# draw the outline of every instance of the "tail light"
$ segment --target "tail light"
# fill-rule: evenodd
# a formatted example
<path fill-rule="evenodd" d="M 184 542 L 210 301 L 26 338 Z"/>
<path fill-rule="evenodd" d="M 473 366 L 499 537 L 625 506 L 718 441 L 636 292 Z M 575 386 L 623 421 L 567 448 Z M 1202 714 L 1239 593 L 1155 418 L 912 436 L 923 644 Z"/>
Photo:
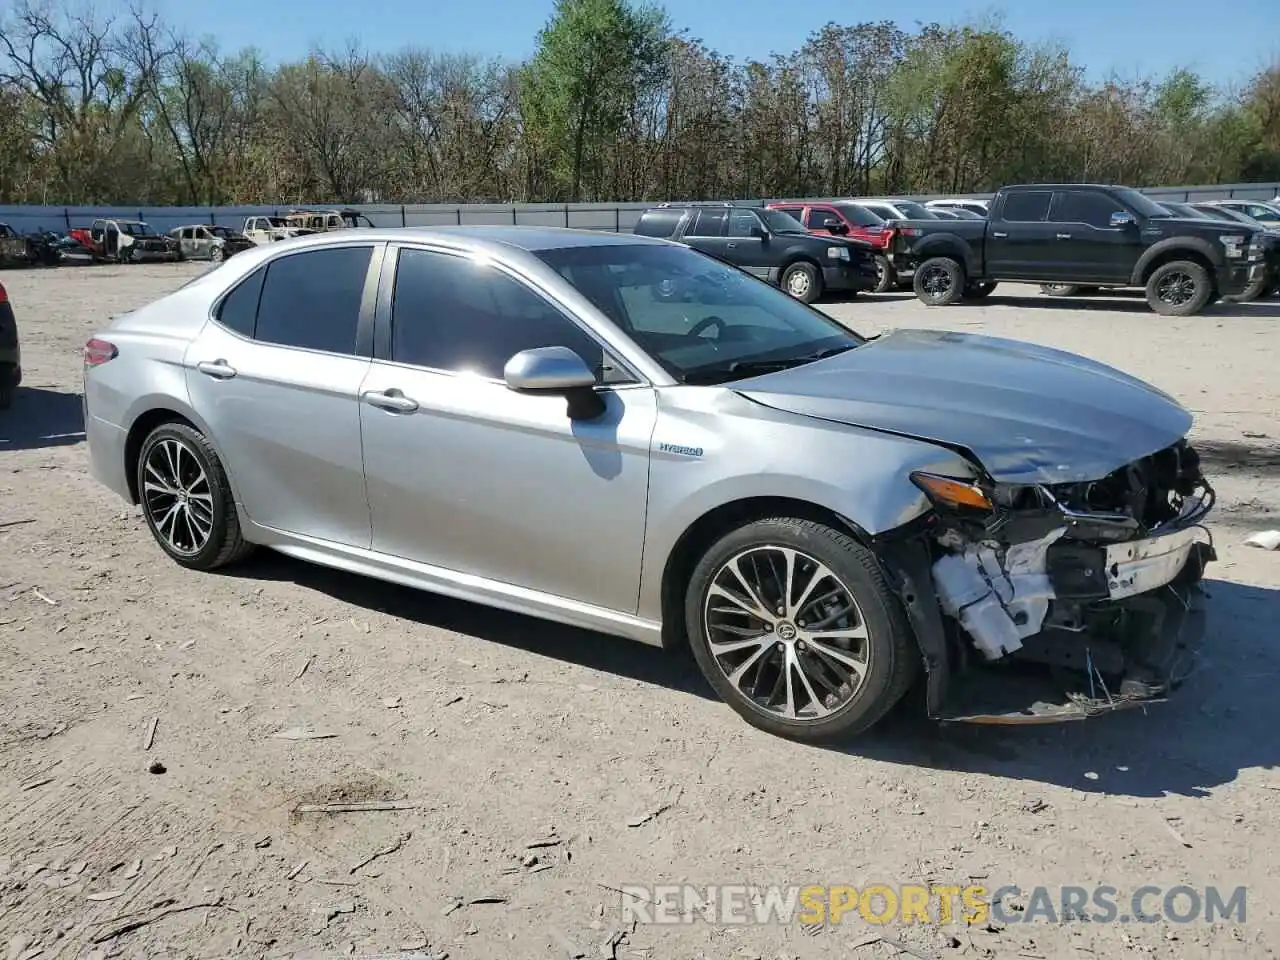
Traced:
<path fill-rule="evenodd" d="M 84 350 L 84 363 L 86 367 L 98 366 L 109 361 L 118 355 L 118 351 L 115 345 L 105 340 L 94 338 L 87 341 Z"/>
<path fill-rule="evenodd" d="M 923 232 L 920 228 L 910 227 L 899 227 L 895 229 L 902 235 L 906 237 L 916 237 L 921 236 Z"/>
<path fill-rule="evenodd" d="M 0 284 L 0 304 L 8 302 L 8 297 L 7 292 L 2 284 Z"/>

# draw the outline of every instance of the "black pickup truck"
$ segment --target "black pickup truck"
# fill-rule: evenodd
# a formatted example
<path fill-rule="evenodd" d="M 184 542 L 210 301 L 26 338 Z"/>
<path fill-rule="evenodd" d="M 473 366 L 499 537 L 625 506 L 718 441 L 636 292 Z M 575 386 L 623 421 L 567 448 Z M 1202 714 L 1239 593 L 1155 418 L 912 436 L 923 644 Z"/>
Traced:
<path fill-rule="evenodd" d="M 1266 273 L 1260 232 L 1245 225 L 1177 217 L 1139 191 L 1123 186 L 1080 184 L 1038 184 L 1003 187 L 994 197 L 986 220 L 953 221 L 919 220 L 895 221 L 895 238 L 889 256 L 895 267 L 914 268 L 914 293 L 927 305 L 941 305 L 988 296 L 999 281 L 1038 282 L 1049 292 L 1064 285 L 1144 288 L 1149 306 L 1161 315 L 1190 316 L 1221 297 L 1237 296 Z"/>
<path fill-rule="evenodd" d="M 801 301 L 811 304 L 826 292 L 854 293 L 874 289 L 878 282 L 875 246 L 865 241 L 842 237 L 811 234 L 799 221 L 781 211 L 728 204 L 665 204 L 643 211 L 634 229 L 636 234 L 678 241 L 778 286 Z"/>

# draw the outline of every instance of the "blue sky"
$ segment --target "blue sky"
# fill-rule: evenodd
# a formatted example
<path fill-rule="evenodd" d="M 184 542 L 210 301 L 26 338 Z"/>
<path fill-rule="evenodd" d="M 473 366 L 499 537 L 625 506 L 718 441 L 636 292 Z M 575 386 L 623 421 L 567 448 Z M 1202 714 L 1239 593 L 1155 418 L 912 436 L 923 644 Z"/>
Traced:
<path fill-rule="evenodd" d="M 898 9 L 898 24 L 909 29 L 917 22 L 954 22 L 999 12 L 1008 28 L 1023 38 L 1064 41 L 1094 79 L 1115 71 L 1125 77 L 1181 67 L 1195 68 L 1217 83 L 1240 83 L 1280 55 L 1280 0 L 1232 0 L 1221 7 L 1198 0 L 1075 0 L 1069 3 L 1023 0 L 997 5 L 956 3 L 952 0 L 903 0 L 884 9 Z M 311 43 L 334 47 L 353 37 L 373 51 L 390 51 L 410 44 L 434 49 L 522 58 L 533 50 L 535 35 L 552 10 L 552 0 L 383 0 L 354 4 L 349 0 L 221 0 L 203 4 L 191 0 L 152 0 L 152 9 L 194 33 L 216 36 L 224 51 L 255 45 L 272 59 L 291 59 L 305 54 Z M 833 19 L 847 23 L 881 18 L 875 5 L 818 2 L 814 0 L 669 0 L 664 4 L 673 21 L 721 52 L 745 59 L 798 48 L 808 33 Z"/>

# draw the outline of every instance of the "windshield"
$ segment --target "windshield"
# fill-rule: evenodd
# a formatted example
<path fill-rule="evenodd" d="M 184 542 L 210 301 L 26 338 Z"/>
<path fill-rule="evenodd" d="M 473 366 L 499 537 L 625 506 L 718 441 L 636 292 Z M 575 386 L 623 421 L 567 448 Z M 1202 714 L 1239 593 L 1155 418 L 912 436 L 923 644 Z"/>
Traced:
<path fill-rule="evenodd" d="M 284 227 L 288 225 L 284 218 L 276 217 L 268 217 L 267 220 L 272 227 Z"/>
<path fill-rule="evenodd" d="M 801 222 L 792 216 L 779 210 L 769 209 L 761 209 L 756 211 L 762 218 L 769 230 L 775 233 L 808 233 Z"/>
<path fill-rule="evenodd" d="M 1165 201 L 1160 204 L 1174 217 L 1198 219 L 1213 219 L 1205 213 L 1187 204 L 1183 203 Z"/>
<path fill-rule="evenodd" d="M 1161 205 L 1144 194 L 1132 188 L 1126 187 L 1114 188 L 1113 197 L 1129 207 L 1137 215 L 1144 218 L 1166 218 L 1167 214 Z"/>
<path fill-rule="evenodd" d="M 642 244 L 609 244 L 542 250 L 535 253 L 593 303 L 675 378 L 684 382 L 723 382 L 764 372 L 763 364 L 773 369 L 817 359 L 815 355 L 860 346 L 864 340 L 824 315 L 771 285 L 722 262 L 684 247 Z"/>
<path fill-rule="evenodd" d="M 153 232 L 148 224 L 144 222 L 137 222 L 119 221 L 118 224 L 120 231 L 131 236 L 151 236 Z"/>
<path fill-rule="evenodd" d="M 901 210 L 907 219 L 943 219 L 935 215 L 934 211 L 915 201 L 905 200 L 896 200 L 893 205 Z"/>
<path fill-rule="evenodd" d="M 1205 213 L 1211 217 L 1221 220 L 1252 225 L 1256 223 L 1251 217 L 1239 211 L 1234 210 L 1230 208 L 1214 206 L 1203 208 Z"/>

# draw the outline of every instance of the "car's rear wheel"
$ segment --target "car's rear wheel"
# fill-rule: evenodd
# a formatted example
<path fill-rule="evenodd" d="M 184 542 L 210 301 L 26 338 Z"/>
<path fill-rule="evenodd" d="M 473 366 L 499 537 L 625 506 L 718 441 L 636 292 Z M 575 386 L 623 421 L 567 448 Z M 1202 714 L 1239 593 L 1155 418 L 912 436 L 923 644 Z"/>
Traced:
<path fill-rule="evenodd" d="M 925 261 L 916 269 L 913 279 L 914 292 L 920 301 L 932 306 L 940 306 L 954 304 L 963 297 L 966 285 L 966 280 L 963 268 L 956 260 L 948 257 L 936 257 Z"/>
<path fill-rule="evenodd" d="M 792 264 L 785 269 L 781 277 L 781 286 L 789 294 L 805 303 L 814 303 L 822 294 L 822 278 L 817 268 L 812 264 L 803 261 Z"/>
<path fill-rule="evenodd" d="M 871 727 L 903 697 L 916 672 L 918 654 L 900 606 L 889 589 L 874 556 L 847 533 L 813 521 L 781 517 L 754 521 L 727 534 L 707 551 L 693 571 L 685 600 L 686 627 L 696 661 L 711 685 L 732 708 L 754 726 L 780 736 L 815 742 L 850 737 Z"/>
<path fill-rule="evenodd" d="M 1152 310 L 1163 316 L 1189 316 L 1199 313 L 1213 299 L 1214 289 L 1208 271 L 1198 263 L 1191 261 L 1173 261 L 1161 265 L 1152 272 L 1145 286 L 1146 299 Z"/>
<path fill-rule="evenodd" d="M 144 439 L 136 466 L 137 490 L 148 527 L 159 545 L 176 562 L 191 569 L 212 570 L 242 558 L 252 551 L 252 545 L 243 539 L 233 495 L 224 469 L 216 453 L 203 434 L 186 424 L 169 422 L 156 428 Z"/>
<path fill-rule="evenodd" d="M 887 257 L 878 254 L 875 258 L 875 265 L 877 273 L 877 282 L 872 292 L 879 294 L 888 292 L 896 286 L 896 273 Z"/>

